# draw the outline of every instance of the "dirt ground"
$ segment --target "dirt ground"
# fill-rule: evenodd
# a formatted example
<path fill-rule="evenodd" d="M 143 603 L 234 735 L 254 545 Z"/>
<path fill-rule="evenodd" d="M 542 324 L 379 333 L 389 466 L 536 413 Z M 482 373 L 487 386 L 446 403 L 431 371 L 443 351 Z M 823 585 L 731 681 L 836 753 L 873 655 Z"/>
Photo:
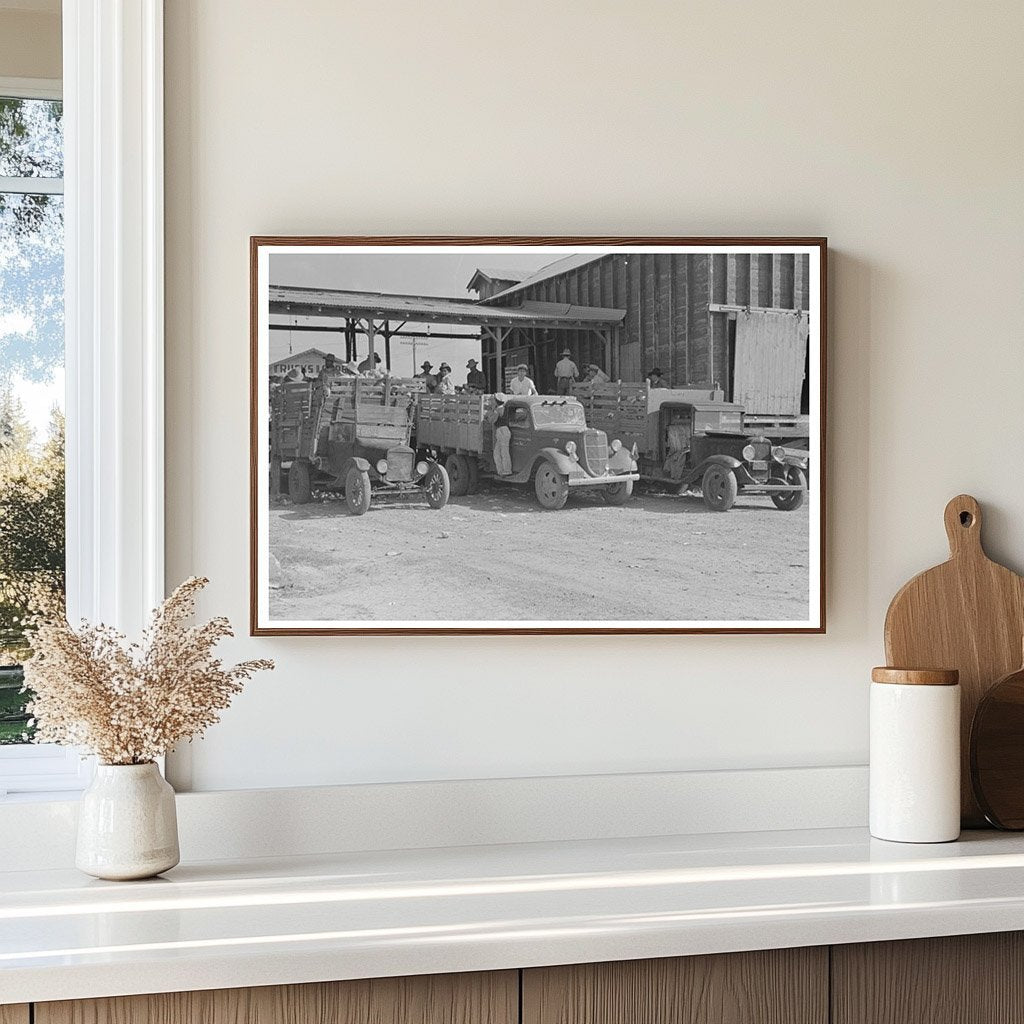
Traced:
<path fill-rule="evenodd" d="M 349 515 L 343 500 L 332 496 L 298 507 L 281 498 L 269 510 L 271 617 L 276 620 L 627 620 L 806 619 L 808 615 L 808 506 L 789 513 L 777 511 L 766 496 L 741 497 L 728 513 L 710 512 L 699 497 L 666 495 L 640 487 L 625 507 L 606 506 L 595 492 L 573 492 L 564 510 L 544 512 L 536 503 L 532 488 L 492 483 L 473 496 L 453 498 L 443 510 L 430 510 L 425 503 L 386 504 L 377 500 L 362 518 Z"/>

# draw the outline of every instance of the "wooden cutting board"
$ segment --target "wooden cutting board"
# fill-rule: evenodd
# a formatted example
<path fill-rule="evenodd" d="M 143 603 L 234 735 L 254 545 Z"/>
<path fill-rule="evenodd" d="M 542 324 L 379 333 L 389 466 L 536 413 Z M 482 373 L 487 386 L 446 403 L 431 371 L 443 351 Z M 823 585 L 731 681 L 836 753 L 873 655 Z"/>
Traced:
<path fill-rule="evenodd" d="M 972 792 L 970 769 L 970 729 L 978 703 L 991 685 L 1020 666 L 1021 641 L 1024 634 L 1024 578 L 987 558 L 982 546 L 982 513 L 977 501 L 969 495 L 958 495 L 946 505 L 944 519 L 951 559 L 912 578 L 893 598 L 885 619 L 885 647 L 888 666 L 899 668 L 958 668 L 962 693 L 961 728 L 961 812 L 963 827 L 984 827 L 986 822 Z"/>

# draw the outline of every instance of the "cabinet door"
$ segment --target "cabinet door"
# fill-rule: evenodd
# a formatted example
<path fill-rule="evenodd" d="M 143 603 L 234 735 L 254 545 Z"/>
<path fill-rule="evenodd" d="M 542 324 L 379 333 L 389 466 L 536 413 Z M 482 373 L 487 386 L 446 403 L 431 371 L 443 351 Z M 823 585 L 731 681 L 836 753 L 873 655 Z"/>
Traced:
<path fill-rule="evenodd" d="M 832 947 L 832 999 L 834 1024 L 970 1024 L 1013 1024 L 1024 1020 L 1024 933 L 996 933 L 988 934 L 836 946 Z"/>
<path fill-rule="evenodd" d="M 523 972 L 523 1024 L 826 1024 L 828 1017 L 828 954 L 825 948 L 764 951 L 533 969 Z"/>
<path fill-rule="evenodd" d="M 444 975 L 137 996 L 35 1004 L 35 1024 L 518 1024 L 518 980 L 516 971 L 500 972 Z"/>
<path fill-rule="evenodd" d="M 0 1006 L 0 1024 L 29 1024 L 30 1018 L 28 1005 L 23 1004 L 13 1005 Z"/>

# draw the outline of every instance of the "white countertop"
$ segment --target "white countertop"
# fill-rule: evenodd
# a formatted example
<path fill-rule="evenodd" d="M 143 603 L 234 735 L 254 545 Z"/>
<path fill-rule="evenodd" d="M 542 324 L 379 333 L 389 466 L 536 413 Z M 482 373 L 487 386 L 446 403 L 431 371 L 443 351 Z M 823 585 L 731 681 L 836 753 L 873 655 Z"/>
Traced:
<path fill-rule="evenodd" d="M 918 847 L 878 842 L 859 828 L 504 845 L 183 864 L 158 880 L 108 884 L 65 870 L 0 872 L 0 1003 L 530 966 L 1024 929 L 1024 836 L 992 832 L 966 833 L 958 843 Z"/>

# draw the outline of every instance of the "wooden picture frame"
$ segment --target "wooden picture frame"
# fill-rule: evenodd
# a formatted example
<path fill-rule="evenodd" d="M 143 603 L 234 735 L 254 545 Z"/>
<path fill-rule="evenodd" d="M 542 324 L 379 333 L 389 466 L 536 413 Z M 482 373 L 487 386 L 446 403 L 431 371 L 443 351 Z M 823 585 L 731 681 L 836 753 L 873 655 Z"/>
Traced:
<path fill-rule="evenodd" d="M 826 630 L 826 533 L 827 241 L 824 237 L 254 236 L 250 241 L 250 634 L 255 635 L 821 634 Z M 570 427 L 553 428 L 552 462 L 538 484 L 543 460 L 515 434 L 511 445 L 524 464 L 502 478 L 496 426 L 478 425 L 529 405 L 529 427 L 540 446 L 550 417 L 589 416 L 582 445 L 605 423 L 626 437 L 643 490 L 636 495 L 657 509 L 625 504 L 638 526 L 610 518 L 593 496 L 623 495 L 598 475 L 625 480 L 613 439 L 571 457 L 593 478 L 567 493 L 584 496 L 576 513 L 527 510 L 525 494 L 539 496 L 569 451 L 559 440 Z M 364 465 L 368 494 L 392 496 L 394 465 L 372 460 L 359 419 L 370 404 L 381 405 L 394 459 L 411 450 L 426 502 L 442 494 L 436 465 L 450 469 L 459 489 L 481 471 L 495 475 L 487 493 L 496 517 L 515 517 L 524 538 L 522 566 L 503 556 L 497 565 L 474 543 L 488 528 L 487 512 L 459 498 L 423 521 L 348 516 L 363 510 L 361 484 L 346 472 Z M 485 609 L 531 579 L 530 559 L 540 557 L 538 578 L 568 552 L 584 568 L 598 519 L 617 535 L 596 574 L 568 596 L 576 618 L 500 618 Z M 411 343 L 414 369 L 418 345 L 444 342 L 454 353 L 479 340 L 487 395 L 446 397 L 421 393 L 431 378 L 372 380 L 382 335 L 387 366 L 410 361 L 391 347 L 394 340 Z M 489 393 L 509 387 L 508 362 L 525 360 L 542 396 L 566 384 L 552 373 L 556 347 L 574 362 L 605 361 L 609 384 L 571 383 L 569 396 L 496 402 Z M 733 599 L 740 618 L 657 618 L 658 604 L 676 601 L 672 580 L 687 589 L 686 609 L 703 606 L 693 587 L 702 580 L 711 607 Z M 731 468 L 739 490 L 736 509 L 704 512 L 699 498 L 663 496 L 653 488 L 676 487 L 704 466 L 705 502 L 737 500 L 726 473 L 707 475 L 711 460 Z M 457 520 L 460 507 L 476 519 L 454 539 L 471 549 L 466 576 L 447 575 L 463 547 L 432 545 L 423 532 Z M 271 496 L 287 475 L 298 501 L 309 500 L 311 473 L 332 489 L 356 498 L 328 497 L 304 507 Z M 671 402 L 660 388 L 639 380 L 664 353 L 671 362 Z M 752 618 L 761 587 L 770 601 L 806 615 Z M 454 295 L 457 269 L 471 266 L 476 300 Z M 470 442 L 452 440 L 456 406 L 468 407 Z M 616 600 L 627 609 L 648 591 L 649 618 L 622 618 Z M 488 617 L 440 619 L 434 610 L 450 603 Z M 544 494 L 556 504 L 578 469 L 570 467 Z M 294 376 L 306 352 L 294 353 L 296 333 L 316 356 Z M 406 551 L 411 530 L 436 557 Z M 691 540 L 697 545 L 683 566 L 665 567 Z M 338 529 L 346 526 L 354 547 L 337 554 Z M 329 619 L 333 601 L 364 614 Z M 407 401 L 412 425 L 403 448 L 401 412 Z M 497 551 L 519 536 L 501 523 Z M 792 579 L 806 558 L 806 597 Z M 616 614 L 585 617 L 591 601 Z M 504 257 L 518 269 L 487 272 Z M 275 331 L 293 339 L 285 357 Z M 785 567 L 772 550 L 792 550 Z M 795 359 L 804 359 L 803 378 L 796 378 Z"/>

